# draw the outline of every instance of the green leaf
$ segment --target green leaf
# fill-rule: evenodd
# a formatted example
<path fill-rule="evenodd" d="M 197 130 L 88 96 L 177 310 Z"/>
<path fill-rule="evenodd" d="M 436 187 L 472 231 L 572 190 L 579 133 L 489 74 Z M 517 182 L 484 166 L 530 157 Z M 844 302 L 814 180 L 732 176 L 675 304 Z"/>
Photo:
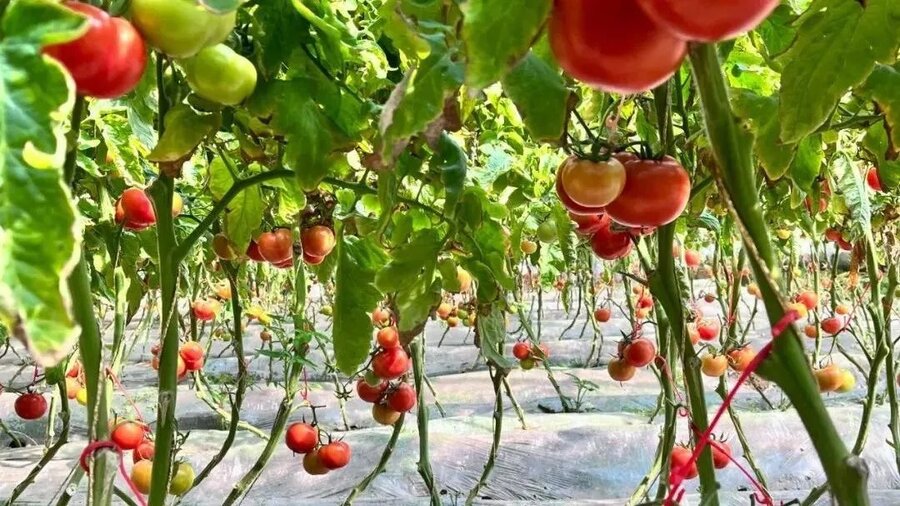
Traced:
<path fill-rule="evenodd" d="M 810 193 L 814 182 L 820 173 L 822 164 L 824 160 L 824 152 L 822 146 L 821 135 L 812 135 L 803 139 L 798 145 L 796 154 L 790 168 L 790 176 L 794 183 L 806 193 Z"/>
<path fill-rule="evenodd" d="M 387 261 L 386 255 L 375 243 L 372 239 L 349 236 L 341 233 L 337 247 L 338 264 L 335 275 L 335 292 L 333 322 L 333 338 L 336 364 L 339 370 L 348 375 L 354 373 L 367 357 L 371 340 L 372 326 L 370 314 L 382 297 L 382 293 L 375 287 L 375 276 Z"/>
<path fill-rule="evenodd" d="M 262 223 L 266 208 L 261 189 L 258 184 L 244 189 L 231 201 L 224 215 L 223 226 L 223 232 L 234 245 L 236 250 L 242 252 L 246 250 L 254 234 L 259 228 Z M 215 200 L 220 200 L 233 185 L 235 180 L 231 172 L 224 161 L 217 156 L 209 166 L 209 186 Z"/>
<path fill-rule="evenodd" d="M 396 294 L 396 303 L 398 311 L 398 331 L 403 332 L 409 332 L 424 324 L 431 313 L 441 303 L 441 281 L 434 278 L 434 265 L 432 262 L 419 279 Z"/>
<path fill-rule="evenodd" d="M 437 150 L 430 161 L 432 166 L 440 171 L 441 177 L 445 192 L 445 199 L 444 212 L 448 215 L 452 215 L 458 202 L 465 183 L 467 168 L 467 161 L 465 152 L 446 132 L 442 132 L 438 142 Z"/>
<path fill-rule="evenodd" d="M 900 40 L 900 3 L 895 0 L 870 0 L 864 3 L 854 0 L 825 0 L 814 3 L 806 14 L 793 45 L 781 60 L 785 62 L 781 80 L 781 138 L 786 142 L 796 142 L 814 131 L 826 121 L 839 100 L 848 89 L 862 83 L 872 71 L 876 62 L 890 62 L 895 58 Z"/>
<path fill-rule="evenodd" d="M 536 140 L 543 142 L 554 142 L 559 140 L 563 135 L 568 113 L 569 92 L 559 72 L 533 53 L 529 53 L 502 81 L 503 89 L 515 105 L 531 136 Z"/>
<path fill-rule="evenodd" d="M 480 348 L 484 356 L 490 361 L 505 369 L 513 367 L 512 361 L 502 354 L 500 350 L 502 345 L 505 341 L 507 333 L 504 315 L 499 309 L 492 307 L 490 314 L 478 314 L 476 320 L 476 325 L 480 342 Z"/>
<path fill-rule="evenodd" d="M 378 125 L 382 136 L 382 159 L 389 164 L 406 145 L 411 137 L 425 130 L 427 126 L 443 113 L 445 99 L 458 89 L 463 80 L 463 66 L 455 61 L 445 47 L 437 43 L 432 50 L 432 54 L 416 68 L 411 69 L 394 89 L 383 109 Z"/>
<path fill-rule="evenodd" d="M 462 6 L 464 17 L 462 29 L 462 37 L 467 53 L 466 83 L 468 87 L 475 89 L 485 88 L 500 79 L 510 67 L 518 62 L 527 51 L 542 28 L 552 5 L 551 0 L 508 0 L 501 2 L 494 0 L 468 0 Z M 509 13 L 515 13 L 515 22 L 510 22 Z"/>
<path fill-rule="evenodd" d="M 423 275 L 423 270 L 434 269 L 437 256 L 442 246 L 442 242 L 436 229 L 426 229 L 416 233 L 408 242 L 393 252 L 393 258 L 384 268 L 379 271 L 375 278 L 375 286 L 382 292 L 386 293 L 399 291 L 412 284 Z"/>
<path fill-rule="evenodd" d="M 555 202 L 551 210 L 551 215 L 556 225 L 557 232 L 559 243 L 563 256 L 563 258 L 567 266 L 575 266 L 575 254 L 572 247 L 572 234 L 574 230 L 574 225 L 565 208 L 559 202 Z"/>
<path fill-rule="evenodd" d="M 457 273 L 457 265 L 451 258 L 444 258 L 438 262 L 437 267 L 442 279 L 442 288 L 447 291 L 453 293 L 459 292 L 461 287 Z"/>
<path fill-rule="evenodd" d="M 219 129 L 221 122 L 221 114 L 200 114 L 187 105 L 179 104 L 170 110 L 165 116 L 165 131 L 156 146 L 147 157 L 152 162 L 173 162 L 183 160 L 189 157 L 205 138 Z"/>
<path fill-rule="evenodd" d="M 863 95 L 876 102 L 883 112 L 886 120 L 891 129 L 891 142 L 896 146 L 900 146 L 900 73 L 894 68 L 884 65 L 876 65 L 874 70 L 860 90 Z"/>
<path fill-rule="evenodd" d="M 61 120 L 71 113 L 74 97 L 71 82 L 59 64 L 41 56 L 41 44 L 63 42 L 78 36 L 85 28 L 84 18 L 57 4 L 36 0 L 19 0 L 10 3 L 2 22 L 3 39 L 0 43 L 0 231 L 0 316 L 12 335 L 23 341 L 38 364 L 47 367 L 55 365 L 68 354 L 80 331 L 73 319 L 67 280 L 79 259 L 83 233 L 76 217 L 76 208 L 67 184 L 62 180 L 66 146 Z"/>
<path fill-rule="evenodd" d="M 746 90 L 736 90 L 732 101 L 735 114 L 746 122 L 750 130 L 754 135 L 754 150 L 769 179 L 776 180 L 784 176 L 790 167 L 795 154 L 796 145 L 782 143 L 779 137 L 780 133 L 780 126 L 778 113 L 779 105 L 779 97 L 763 97 Z"/>
<path fill-rule="evenodd" d="M 297 180 L 302 188 L 307 191 L 313 191 L 327 174 L 334 161 L 333 154 L 348 145 L 348 140 L 339 127 L 323 112 L 318 104 L 311 97 L 313 90 L 312 81 L 304 79 L 295 79 L 290 81 L 274 81 L 258 87 L 247 106 L 251 113 L 262 118 L 271 118 L 269 126 L 287 138 L 287 145 L 285 151 L 285 165 L 295 171 Z M 283 106 L 291 103 L 290 107 Z"/>
<path fill-rule="evenodd" d="M 834 172 L 838 176 L 837 187 L 838 194 L 842 195 L 849 211 L 850 218 L 848 222 L 852 238 L 856 238 L 871 235 L 871 205 L 867 185 L 859 170 L 843 156 L 839 156 L 835 161 Z"/>
<path fill-rule="evenodd" d="M 691 218 L 695 225 L 709 230 L 713 232 L 718 233 L 721 227 L 719 220 L 714 214 L 707 209 L 705 209 L 695 218 Z"/>

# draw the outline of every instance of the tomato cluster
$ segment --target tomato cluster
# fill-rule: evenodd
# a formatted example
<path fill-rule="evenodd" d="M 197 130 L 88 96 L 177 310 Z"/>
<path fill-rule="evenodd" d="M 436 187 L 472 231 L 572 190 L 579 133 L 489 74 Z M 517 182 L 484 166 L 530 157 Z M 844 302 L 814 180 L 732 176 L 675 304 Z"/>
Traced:
<path fill-rule="evenodd" d="M 182 356 L 179 349 L 179 354 L 177 358 L 177 379 L 180 380 L 184 379 L 189 371 L 186 361 Z M 160 361 L 159 354 L 161 348 L 158 343 L 151 347 L 151 351 L 152 357 L 151 362 L 151 366 L 154 370 L 158 370 Z M 193 365 L 202 368 L 203 361 L 202 356 L 198 364 L 196 361 Z"/>
<path fill-rule="evenodd" d="M 633 237 L 651 232 L 657 227 L 673 222 L 683 211 L 690 196 L 690 178 L 682 166 L 669 156 L 659 160 L 642 159 L 630 153 L 621 152 L 604 161 L 591 161 L 569 156 L 559 168 L 556 177 L 556 193 L 575 223 L 577 233 L 590 236 L 591 248 L 600 259 L 614 260 L 629 255 L 633 246 Z"/>
<path fill-rule="evenodd" d="M 656 349 L 654 344 L 650 340 L 640 337 L 628 338 L 619 342 L 617 356 L 611 359 L 607 367 L 610 376 L 614 381 L 624 382 L 633 378 L 638 368 L 642 368 L 653 362 L 656 357 Z"/>
<path fill-rule="evenodd" d="M 195 478 L 195 472 L 192 466 L 186 461 L 179 461 L 174 464 L 174 472 L 171 478 L 169 486 L 169 494 L 176 496 L 182 496 L 188 492 L 193 486 Z M 152 457 L 135 461 L 131 471 L 130 478 L 139 492 L 146 495 L 150 493 L 152 478 L 152 470 L 153 464 Z M 134 454 L 137 455 L 137 449 Z"/>
<path fill-rule="evenodd" d="M 349 445 L 342 441 L 331 441 L 322 445 L 320 441 L 320 431 L 316 426 L 303 422 L 298 422 L 290 425 L 285 434 L 285 444 L 293 452 L 297 454 L 303 454 L 303 468 L 310 475 L 323 475 L 330 471 L 344 467 L 349 463 L 351 456 L 351 450 Z"/>
<path fill-rule="evenodd" d="M 549 34 L 552 50 L 561 67 L 570 75 L 588 84 L 607 91 L 623 93 L 636 93 L 649 90 L 667 80 L 680 66 L 687 52 L 687 41 L 715 42 L 732 38 L 755 28 L 779 4 L 778 0 L 740 0 L 716 2 L 701 0 L 608 0 L 601 2 L 594 0 L 556 0 L 554 4 L 549 25 Z"/>
<path fill-rule="evenodd" d="M 549 355 L 549 348 L 546 344 L 542 343 L 535 345 L 530 342 L 520 341 L 515 343 L 512 349 L 513 356 L 519 361 L 520 367 L 524 370 L 528 370 L 533 369 L 539 363 L 547 359 Z"/>
<path fill-rule="evenodd" d="M 852 391 L 856 384 L 856 377 L 848 370 L 840 367 L 833 363 L 821 368 L 813 371 L 821 393 L 834 392 L 844 393 Z"/>

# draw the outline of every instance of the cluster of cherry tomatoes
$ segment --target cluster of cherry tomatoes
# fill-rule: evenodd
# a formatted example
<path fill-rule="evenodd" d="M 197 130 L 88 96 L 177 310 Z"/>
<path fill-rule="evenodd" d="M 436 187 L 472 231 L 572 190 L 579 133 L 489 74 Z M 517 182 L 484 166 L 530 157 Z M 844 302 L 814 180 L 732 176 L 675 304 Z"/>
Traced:
<path fill-rule="evenodd" d="M 605 160 L 587 160 L 572 156 L 562 163 L 556 174 L 556 193 L 576 225 L 577 233 L 590 237 L 591 246 L 595 254 L 602 259 L 613 260 L 627 256 L 632 250 L 634 236 L 650 233 L 658 227 L 672 222 L 682 213 L 688 202 L 691 185 L 689 175 L 677 161 L 667 156 L 660 159 L 643 159 L 631 153 L 620 152 Z"/>
<path fill-rule="evenodd" d="M 656 352 L 655 345 L 649 340 L 645 338 L 640 337 L 636 338 L 628 339 L 619 342 L 618 347 L 618 355 L 611 360 L 608 365 L 608 373 L 613 380 L 621 382 L 626 382 L 633 378 L 638 368 L 642 368 L 653 362 L 656 356 Z"/>
<path fill-rule="evenodd" d="M 714 42 L 731 39 L 756 27 L 779 4 L 778 0 L 736 0 L 716 2 L 701 0 L 568 0 L 555 2 L 548 27 L 552 50 L 561 67 L 570 75 L 587 84 L 608 91 L 623 93 L 636 93 L 649 90 L 666 81 L 680 66 L 687 53 L 687 41 Z"/>
<path fill-rule="evenodd" d="M 348 464 L 351 458 L 351 448 L 345 441 L 330 441 L 324 444 L 320 443 L 320 431 L 316 426 L 302 422 L 297 422 L 289 426 L 285 435 L 285 444 L 292 452 L 303 455 L 303 468 L 309 475 L 323 475 L 332 470 L 340 469 Z"/>
<path fill-rule="evenodd" d="M 373 418 L 381 425 L 394 425 L 403 413 L 410 411 L 416 406 L 417 399 L 415 390 L 403 377 L 409 369 L 410 360 L 400 343 L 399 332 L 395 326 L 387 325 L 377 330 L 376 339 L 378 350 L 373 357 L 371 370 L 358 380 L 356 388 L 360 399 L 373 404 L 372 411 Z"/>
<path fill-rule="evenodd" d="M 673 472 L 677 469 L 682 470 L 683 474 L 686 479 L 692 479 L 697 477 L 699 473 L 696 462 L 693 462 L 688 465 L 693 454 L 693 449 L 687 446 L 681 445 L 676 445 L 672 450 L 670 458 L 670 468 Z M 717 469 L 725 469 L 731 460 L 731 455 L 732 451 L 729 444 L 724 440 L 711 439 L 709 444 L 712 454 L 714 467 Z"/>
<path fill-rule="evenodd" d="M 528 370 L 533 369 L 539 363 L 547 359 L 549 355 L 549 349 L 547 345 L 543 343 L 536 345 L 530 342 L 520 341 L 515 343 L 512 349 L 512 354 L 519 362 L 520 367 L 524 370 Z"/>
<path fill-rule="evenodd" d="M 189 341 L 180 345 L 177 363 L 177 378 L 180 380 L 187 376 L 188 372 L 195 372 L 202 369 L 205 361 L 205 351 L 199 343 L 194 341 Z M 160 344 L 155 344 L 151 349 L 152 357 L 151 362 L 151 366 L 154 370 L 158 370 L 160 358 L 159 360 Z"/>
<path fill-rule="evenodd" d="M 279 268 L 291 268 L 294 263 L 294 237 L 290 229 L 284 228 L 280 228 L 260 234 L 256 239 L 251 241 L 246 252 L 247 257 L 258 262 L 267 262 Z M 300 239 L 303 260 L 310 265 L 319 265 L 332 252 L 336 244 L 336 239 L 332 229 L 323 225 L 315 225 L 305 229 L 301 232 Z M 233 254 L 227 253 L 225 255 L 219 254 L 221 258 L 233 257 Z"/>
<path fill-rule="evenodd" d="M 144 230 L 156 223 L 156 215 L 152 202 L 143 189 L 132 187 L 125 190 L 116 202 L 115 221 L 127 230 L 136 231 Z M 173 193 L 172 216 L 177 217 L 183 209 L 183 200 L 179 194 Z"/>

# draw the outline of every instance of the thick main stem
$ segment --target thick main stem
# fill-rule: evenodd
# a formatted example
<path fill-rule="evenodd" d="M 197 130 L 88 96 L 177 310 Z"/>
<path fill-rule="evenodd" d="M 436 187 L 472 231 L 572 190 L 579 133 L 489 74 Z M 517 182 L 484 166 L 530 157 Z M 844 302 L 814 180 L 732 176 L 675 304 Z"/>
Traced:
<path fill-rule="evenodd" d="M 692 44 L 690 54 L 694 75 L 701 98 L 707 131 L 719 168 L 716 175 L 726 189 L 739 223 L 750 263 L 762 293 L 770 323 L 774 328 L 785 315 L 782 300 L 769 273 L 777 264 L 759 204 L 756 188 L 756 173 L 751 161 L 750 146 L 731 111 L 726 84 L 714 44 Z M 851 456 L 836 430 L 825 408 L 810 370 L 799 338 L 792 326 L 788 325 L 785 331 L 775 341 L 772 354 L 760 367 L 759 371 L 777 383 L 794 405 L 817 451 L 837 503 L 844 505 L 863 506 L 869 503 L 866 488 L 867 471 L 860 459 Z"/>

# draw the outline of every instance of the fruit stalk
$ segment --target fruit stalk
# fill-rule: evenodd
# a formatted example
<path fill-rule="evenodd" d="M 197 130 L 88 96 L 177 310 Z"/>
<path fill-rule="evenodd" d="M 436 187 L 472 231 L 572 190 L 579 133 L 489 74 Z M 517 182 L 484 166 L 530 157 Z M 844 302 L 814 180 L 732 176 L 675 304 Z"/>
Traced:
<path fill-rule="evenodd" d="M 752 268 L 761 290 L 770 322 L 773 326 L 782 319 L 785 313 L 782 300 L 769 274 L 777 265 L 759 203 L 756 188 L 756 174 L 752 163 L 749 140 L 744 138 L 730 107 L 725 79 L 714 44 L 691 44 L 690 55 L 695 79 L 702 102 L 705 124 L 718 166 L 715 176 L 725 188 L 733 206 L 731 210 L 737 217 Z M 819 456 L 837 503 L 843 505 L 863 506 L 869 503 L 865 483 L 868 474 L 859 459 L 851 456 L 836 430 L 823 404 L 796 331 L 789 325 L 783 334 L 776 339 L 771 356 L 761 364 L 759 372 L 777 383 L 792 402 L 806 429 Z"/>

